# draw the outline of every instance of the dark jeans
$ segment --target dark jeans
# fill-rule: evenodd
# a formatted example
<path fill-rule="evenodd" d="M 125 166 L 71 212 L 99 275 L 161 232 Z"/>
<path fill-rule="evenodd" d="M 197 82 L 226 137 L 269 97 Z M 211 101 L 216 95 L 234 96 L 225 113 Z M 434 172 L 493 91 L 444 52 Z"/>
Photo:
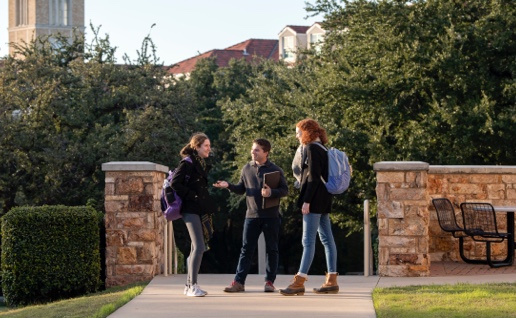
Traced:
<path fill-rule="evenodd" d="M 251 264 L 258 242 L 259 236 L 263 231 L 266 247 L 266 281 L 274 282 L 276 277 L 278 265 L 278 258 L 279 254 L 278 249 L 278 241 L 280 224 L 281 222 L 279 218 L 245 218 L 241 252 L 235 277 L 235 281 L 245 285 L 245 281 L 248 274 Z"/>

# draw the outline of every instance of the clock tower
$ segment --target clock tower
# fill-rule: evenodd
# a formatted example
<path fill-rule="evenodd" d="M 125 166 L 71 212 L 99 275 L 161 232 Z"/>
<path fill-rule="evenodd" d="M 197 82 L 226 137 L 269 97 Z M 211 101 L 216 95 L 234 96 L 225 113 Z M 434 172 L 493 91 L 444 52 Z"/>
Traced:
<path fill-rule="evenodd" d="M 83 33 L 85 29 L 84 20 L 84 0 L 9 0 L 9 23 L 8 27 L 9 39 L 9 53 L 12 57 L 14 53 L 13 43 L 23 45 L 30 42 L 37 37 L 61 33 L 60 34 L 71 39 L 75 30 L 76 34 Z"/>

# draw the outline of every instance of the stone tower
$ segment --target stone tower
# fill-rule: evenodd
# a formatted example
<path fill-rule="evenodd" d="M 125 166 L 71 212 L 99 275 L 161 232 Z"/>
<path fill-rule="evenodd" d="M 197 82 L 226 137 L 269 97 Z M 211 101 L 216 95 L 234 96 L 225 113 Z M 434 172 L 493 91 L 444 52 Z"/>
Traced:
<path fill-rule="evenodd" d="M 9 0 L 9 20 L 8 24 L 9 40 L 9 54 L 13 56 L 14 50 L 12 43 L 22 44 L 28 43 L 35 38 L 46 35 L 56 34 L 60 34 L 71 38 L 74 31 L 84 33 L 85 26 L 84 17 L 85 11 L 84 0 Z"/>

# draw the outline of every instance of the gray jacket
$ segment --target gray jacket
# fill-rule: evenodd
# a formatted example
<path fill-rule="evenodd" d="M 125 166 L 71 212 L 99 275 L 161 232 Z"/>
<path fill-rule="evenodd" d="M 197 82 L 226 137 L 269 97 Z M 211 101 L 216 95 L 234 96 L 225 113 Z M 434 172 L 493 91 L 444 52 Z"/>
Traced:
<path fill-rule="evenodd" d="M 239 182 L 236 184 L 229 184 L 228 189 L 237 194 L 246 194 L 246 203 L 247 205 L 246 218 L 275 218 L 279 217 L 279 206 L 263 209 L 262 204 L 263 197 L 262 197 L 261 192 L 263 185 L 263 174 L 276 171 L 280 171 L 280 182 L 279 187 L 275 189 L 271 189 L 271 197 L 283 197 L 288 195 L 288 187 L 283 170 L 268 160 L 267 162 L 260 166 L 253 161 L 246 164 L 241 171 L 241 176 Z"/>

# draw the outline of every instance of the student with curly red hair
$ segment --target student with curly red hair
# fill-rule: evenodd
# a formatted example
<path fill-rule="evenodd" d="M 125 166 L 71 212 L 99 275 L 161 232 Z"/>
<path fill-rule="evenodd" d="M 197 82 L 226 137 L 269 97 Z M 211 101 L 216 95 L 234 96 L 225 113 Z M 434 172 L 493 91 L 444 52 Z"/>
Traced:
<path fill-rule="evenodd" d="M 280 293 L 287 296 L 294 295 L 304 295 L 305 289 L 304 284 L 307 279 L 309 270 L 314 257 L 317 232 L 324 247 L 327 266 L 326 282 L 319 288 L 312 289 L 316 293 L 338 293 L 339 289 L 337 282 L 337 256 L 336 245 L 333 237 L 329 215 L 332 203 L 332 195 L 328 192 L 322 179 L 327 179 L 328 173 L 328 154 L 324 146 L 328 141 L 326 131 L 314 119 L 304 119 L 296 124 L 296 137 L 301 145 L 301 150 L 297 152 L 293 164 L 293 170 L 299 182 L 300 190 L 300 195 L 297 203 L 303 216 L 303 231 L 302 238 L 303 252 L 300 267 L 291 284 L 285 289 L 280 289 Z"/>

